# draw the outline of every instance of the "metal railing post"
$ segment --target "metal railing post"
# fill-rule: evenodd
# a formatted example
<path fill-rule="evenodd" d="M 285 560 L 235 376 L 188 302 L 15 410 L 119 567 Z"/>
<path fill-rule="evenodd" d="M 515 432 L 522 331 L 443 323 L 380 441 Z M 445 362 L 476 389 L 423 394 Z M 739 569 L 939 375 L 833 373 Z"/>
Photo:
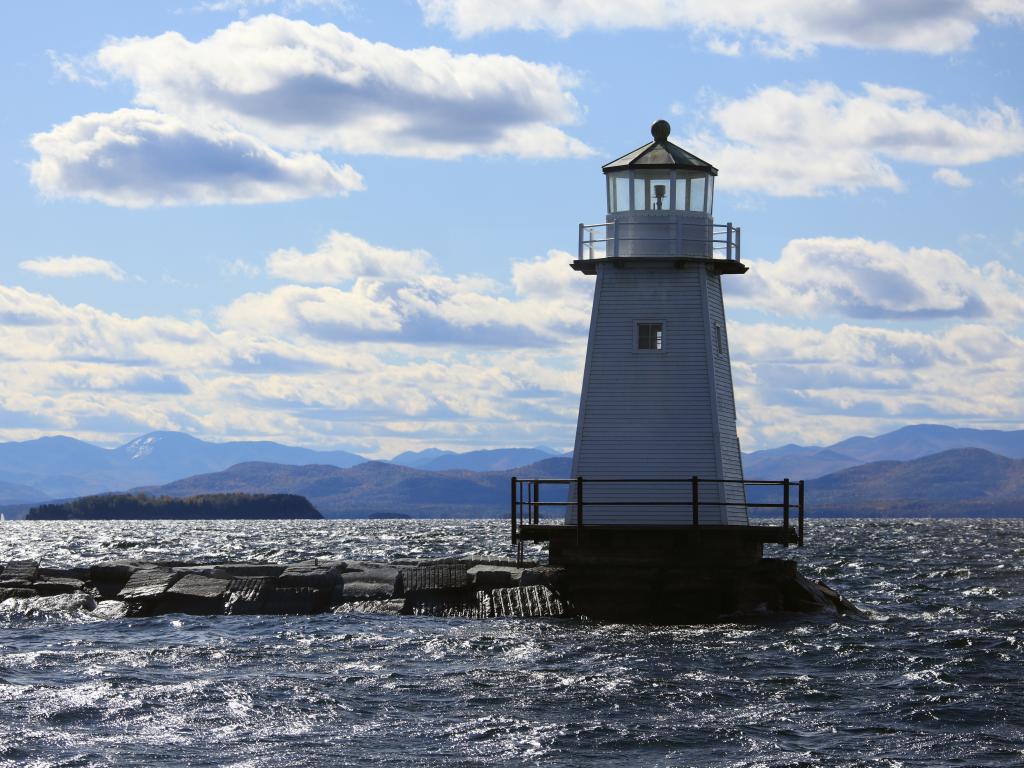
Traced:
<path fill-rule="evenodd" d="M 579 231 L 578 254 L 578 260 L 583 260 L 584 236 L 584 224 L 581 222 L 579 225 Z"/>
<path fill-rule="evenodd" d="M 513 546 L 518 543 L 518 533 L 516 523 L 516 508 L 517 486 L 517 479 L 514 475 L 511 479 L 511 534 Z"/>
<path fill-rule="evenodd" d="M 539 480 L 533 480 L 532 497 L 531 523 L 535 525 L 539 524 L 539 520 L 540 508 L 538 503 L 539 501 Z"/>
<path fill-rule="evenodd" d="M 740 227 L 736 227 L 735 232 L 735 260 L 740 261 L 741 259 L 741 231 Z"/>
<path fill-rule="evenodd" d="M 691 479 L 692 488 L 691 493 L 692 517 L 692 526 L 699 526 L 699 477 L 695 475 Z"/>
<path fill-rule="evenodd" d="M 733 240 L 732 234 L 733 232 L 733 226 L 731 222 L 726 223 L 727 232 L 726 233 L 726 260 L 732 260 Z"/>
<path fill-rule="evenodd" d="M 576 493 L 577 541 L 578 546 L 582 546 L 583 530 L 583 480 L 582 476 L 577 476 L 576 481 Z"/>
<path fill-rule="evenodd" d="M 789 526 L 790 508 L 790 481 L 788 477 L 783 480 L 783 527 L 788 530 Z"/>
<path fill-rule="evenodd" d="M 610 237 L 612 240 L 614 248 L 614 256 L 619 258 L 619 239 L 617 235 L 617 226 L 616 222 L 611 222 L 606 229 L 606 238 Z"/>
<path fill-rule="evenodd" d="M 798 487 L 798 546 L 803 547 L 804 541 L 805 491 L 805 481 L 800 479 Z"/>

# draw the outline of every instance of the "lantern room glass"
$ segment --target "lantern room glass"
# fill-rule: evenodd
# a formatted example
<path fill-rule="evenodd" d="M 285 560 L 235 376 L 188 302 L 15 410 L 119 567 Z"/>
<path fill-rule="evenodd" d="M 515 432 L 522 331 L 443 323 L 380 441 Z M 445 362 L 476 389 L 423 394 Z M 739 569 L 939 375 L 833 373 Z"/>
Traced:
<path fill-rule="evenodd" d="M 671 210 L 710 214 L 712 210 L 714 177 L 709 174 L 681 171 L 640 171 L 611 173 L 607 175 L 608 213 L 628 211 L 646 211 Z"/>
<path fill-rule="evenodd" d="M 629 189 L 630 181 L 628 172 L 617 173 L 609 174 L 607 178 L 608 188 L 608 207 L 610 213 L 630 210 L 630 200 Z"/>

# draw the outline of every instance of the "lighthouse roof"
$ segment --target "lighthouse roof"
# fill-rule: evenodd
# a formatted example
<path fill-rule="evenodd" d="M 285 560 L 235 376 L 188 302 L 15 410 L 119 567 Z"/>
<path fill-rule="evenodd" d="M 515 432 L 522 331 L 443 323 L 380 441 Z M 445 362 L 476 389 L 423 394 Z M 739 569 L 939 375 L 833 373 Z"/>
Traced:
<path fill-rule="evenodd" d="M 651 130 L 654 140 L 604 165 L 602 169 L 604 173 L 632 169 L 649 170 L 678 169 L 703 172 L 717 175 L 717 169 L 709 163 L 678 146 L 668 141 L 670 126 L 667 121 L 660 120 L 653 124 Z"/>

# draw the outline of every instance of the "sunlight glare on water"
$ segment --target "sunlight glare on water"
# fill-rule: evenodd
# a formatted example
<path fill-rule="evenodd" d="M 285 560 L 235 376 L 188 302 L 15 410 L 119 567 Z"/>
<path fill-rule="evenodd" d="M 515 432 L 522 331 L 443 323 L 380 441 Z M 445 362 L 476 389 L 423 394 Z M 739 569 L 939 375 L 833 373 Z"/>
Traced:
<path fill-rule="evenodd" d="M 872 612 L 872 620 L 776 620 L 761 624 L 670 627 L 608 625 L 567 620 L 475 620 L 346 613 L 299 617 L 268 616 L 120 618 L 103 603 L 94 613 L 65 597 L 7 601 L 0 605 L 0 763 L 5 766 L 583 765 L 622 766 L 1019 766 L 1024 764 L 1024 521 L 814 521 L 807 548 L 787 551 L 807 575 L 823 579 Z M 55 566 L 108 559 L 297 560 L 318 556 L 373 560 L 419 557 L 508 557 L 507 526 L 500 521 L 297 521 L 293 522 L 5 523 L 0 540 L 0 561 L 30 556 Z"/>

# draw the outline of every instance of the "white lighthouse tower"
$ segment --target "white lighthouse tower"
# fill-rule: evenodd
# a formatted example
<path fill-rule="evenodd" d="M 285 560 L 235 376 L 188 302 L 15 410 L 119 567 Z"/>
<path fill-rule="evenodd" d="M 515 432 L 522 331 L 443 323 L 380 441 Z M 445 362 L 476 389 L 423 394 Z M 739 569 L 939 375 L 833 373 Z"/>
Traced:
<path fill-rule="evenodd" d="M 670 125 L 661 119 L 652 126 L 653 141 L 603 166 L 607 192 L 606 223 L 580 226 L 579 255 L 572 268 L 597 277 L 576 436 L 572 475 L 609 482 L 587 486 L 587 525 L 676 525 L 690 522 L 690 505 L 668 501 L 690 502 L 691 488 L 678 484 L 679 479 L 699 478 L 699 525 L 746 525 L 748 521 L 720 276 L 747 272 L 740 260 L 740 230 L 730 224 L 715 226 L 713 218 L 715 167 L 668 141 Z"/>
<path fill-rule="evenodd" d="M 743 477 L 721 282 L 723 274 L 743 275 L 739 227 L 713 223 L 715 167 L 668 141 L 671 126 L 661 119 L 652 126 L 653 141 L 603 166 L 608 210 L 603 224 L 579 224 L 579 252 L 572 268 L 596 279 L 571 478 L 511 478 L 511 534 L 522 562 L 525 541 L 548 542 L 548 564 L 560 570 L 558 590 L 582 615 L 618 619 L 685 621 L 706 620 L 765 604 L 788 611 L 797 577 L 793 562 L 762 558 L 764 544 L 803 544 L 805 484 L 788 480 L 749 480 Z M 781 525 L 749 521 L 747 511 L 781 515 Z M 796 528 L 790 525 L 791 510 L 797 512 Z"/>

